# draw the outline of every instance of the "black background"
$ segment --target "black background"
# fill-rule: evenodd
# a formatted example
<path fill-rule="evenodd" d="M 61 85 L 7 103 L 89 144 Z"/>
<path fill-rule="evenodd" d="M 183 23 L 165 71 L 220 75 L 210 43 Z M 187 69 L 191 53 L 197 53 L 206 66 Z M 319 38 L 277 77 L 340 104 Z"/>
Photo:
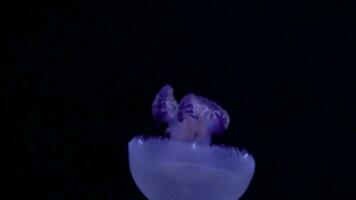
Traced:
<path fill-rule="evenodd" d="M 160 135 L 164 127 L 156 127 L 149 110 L 154 96 L 163 84 L 170 83 L 174 88 L 178 99 L 190 91 L 218 102 L 230 113 L 231 125 L 226 134 L 214 138 L 214 143 L 244 147 L 256 158 L 257 167 L 253 181 L 242 199 L 297 199 L 352 199 L 356 185 L 356 168 L 354 156 L 356 107 L 355 76 L 352 68 L 356 65 L 352 48 L 354 44 L 355 26 L 351 5 L 339 3 L 302 1 L 239 1 L 167 0 L 163 1 L 121 1 L 111 2 L 101 1 L 16 3 L 9 9 L 1 7 L 6 14 L 0 30 L 7 35 L 2 46 L 7 48 L 4 57 L 10 61 L 1 76 L 5 83 L 2 94 L 3 113 L 6 117 L 3 126 L 11 136 L 9 146 L 6 150 L 10 156 L 3 163 L 8 164 L 11 178 L 7 184 L 12 199 L 91 199 L 145 199 L 131 178 L 128 166 L 127 143 L 135 135 Z"/>

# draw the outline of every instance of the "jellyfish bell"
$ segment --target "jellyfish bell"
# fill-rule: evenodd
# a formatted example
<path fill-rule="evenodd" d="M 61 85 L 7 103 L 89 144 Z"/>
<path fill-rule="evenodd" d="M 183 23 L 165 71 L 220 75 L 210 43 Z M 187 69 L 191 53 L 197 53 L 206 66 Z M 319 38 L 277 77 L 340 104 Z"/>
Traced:
<path fill-rule="evenodd" d="M 199 199 L 210 200 L 236 200 L 243 194 L 252 178 L 254 171 L 254 162 L 253 157 L 234 148 L 230 148 L 215 146 L 209 146 L 204 144 L 183 142 L 161 138 L 151 138 L 145 139 L 140 137 L 136 137 L 131 140 L 129 144 L 130 162 L 130 167 L 132 175 L 137 185 L 147 198 L 151 200 L 195 200 Z"/>
<path fill-rule="evenodd" d="M 171 86 L 165 85 L 156 96 L 152 106 L 153 117 L 158 121 L 162 121 L 168 124 L 167 131 L 171 137 L 167 138 L 154 138 L 134 137 L 129 143 L 129 161 L 131 173 L 136 184 L 146 197 L 151 200 L 195 200 L 199 199 L 210 200 L 235 200 L 240 198 L 247 188 L 253 176 L 255 167 L 255 162 L 252 156 L 245 151 L 240 151 L 238 148 L 210 145 L 211 135 L 223 132 L 229 126 L 229 117 L 226 111 L 222 109 L 219 105 L 205 98 L 191 94 L 186 95 L 178 104 L 175 100 L 173 94 L 173 90 Z"/>

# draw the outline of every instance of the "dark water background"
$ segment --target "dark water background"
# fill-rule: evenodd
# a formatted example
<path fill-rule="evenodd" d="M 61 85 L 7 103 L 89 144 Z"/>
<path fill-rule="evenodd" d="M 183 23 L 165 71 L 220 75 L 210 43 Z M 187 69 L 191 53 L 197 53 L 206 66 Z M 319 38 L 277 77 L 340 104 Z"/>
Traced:
<path fill-rule="evenodd" d="M 145 199 L 134 184 L 128 169 L 127 142 L 137 134 L 158 134 L 164 128 L 155 126 L 149 109 L 155 93 L 166 83 L 173 84 L 178 98 L 189 92 L 193 92 L 216 101 L 228 110 L 232 121 L 227 134 L 214 138 L 214 143 L 232 145 L 246 148 L 255 157 L 257 165 L 255 176 L 243 199 L 303 200 L 352 199 L 356 188 L 356 169 L 355 154 L 356 134 L 355 51 L 355 19 L 351 15 L 351 7 L 341 2 L 279 1 L 187 1 L 133 1 L 129 2 L 83 1 L 76 2 L 16 3 L 10 7 L 0 7 L 6 13 L 0 28 L 6 36 L 2 46 L 6 48 L 5 59 L 11 61 L 2 67 L 1 78 L 4 82 L 1 94 L 4 133 L 10 136 L 5 151 L 9 155 L 3 160 L 11 177 L 7 182 L 4 194 L 12 196 L 4 199 L 51 199 L 82 200 Z"/>

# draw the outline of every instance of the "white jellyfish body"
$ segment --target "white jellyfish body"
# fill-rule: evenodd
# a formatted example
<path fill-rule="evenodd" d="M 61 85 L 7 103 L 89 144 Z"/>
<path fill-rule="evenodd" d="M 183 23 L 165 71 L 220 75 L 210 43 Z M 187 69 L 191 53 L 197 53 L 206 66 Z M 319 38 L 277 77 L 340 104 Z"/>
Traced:
<path fill-rule="evenodd" d="M 154 118 L 157 120 L 166 122 L 168 125 L 167 131 L 170 135 L 170 139 L 160 138 L 151 138 L 135 137 L 129 143 L 129 160 L 130 168 L 134 181 L 146 197 L 151 200 L 235 200 L 240 198 L 247 188 L 254 174 L 255 164 L 253 157 L 243 150 L 243 152 L 236 148 L 210 145 L 210 138 L 212 133 L 220 133 L 228 127 L 229 119 L 227 112 L 222 109 L 219 105 L 204 98 L 190 94 L 185 96 L 178 105 L 173 96 L 173 90 L 168 84 L 158 93 L 153 103 L 152 109 Z"/>

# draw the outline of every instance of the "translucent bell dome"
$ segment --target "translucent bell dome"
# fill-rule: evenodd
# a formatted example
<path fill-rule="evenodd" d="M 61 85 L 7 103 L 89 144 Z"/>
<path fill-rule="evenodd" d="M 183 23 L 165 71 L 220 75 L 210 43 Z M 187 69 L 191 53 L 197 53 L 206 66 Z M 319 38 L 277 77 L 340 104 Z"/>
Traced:
<path fill-rule="evenodd" d="M 236 148 L 215 146 L 188 142 L 184 142 L 160 138 L 151 138 L 145 139 L 141 137 L 135 137 L 128 144 L 130 169 L 134 180 L 138 187 L 149 200 L 236 200 L 240 198 L 247 188 L 253 176 L 255 167 L 255 162 L 252 156 L 246 152 L 242 152 Z"/>

